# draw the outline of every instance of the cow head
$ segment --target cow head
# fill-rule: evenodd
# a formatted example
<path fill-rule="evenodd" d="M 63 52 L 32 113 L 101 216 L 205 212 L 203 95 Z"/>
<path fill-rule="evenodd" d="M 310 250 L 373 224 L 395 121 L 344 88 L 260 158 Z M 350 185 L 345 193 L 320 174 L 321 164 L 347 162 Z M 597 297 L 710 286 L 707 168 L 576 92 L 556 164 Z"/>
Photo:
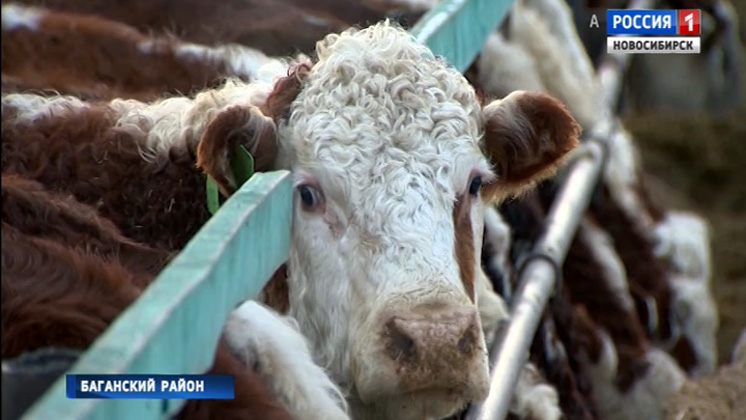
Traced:
<path fill-rule="evenodd" d="M 578 126 L 560 102 L 542 93 L 518 92 L 483 106 L 464 77 L 402 30 L 385 23 L 329 36 L 317 44 L 318 61 L 301 73 L 279 81 L 267 102 L 275 95 L 291 96 L 281 113 L 276 105 L 263 107 L 275 115 L 278 156 L 274 166 L 292 170 L 295 180 L 294 213 L 288 283 L 290 310 L 313 347 L 316 358 L 349 393 L 355 418 L 427 419 L 446 417 L 467 403 L 485 398 L 488 390 L 488 360 L 475 298 L 475 278 L 480 268 L 484 203 L 513 195 L 552 173 L 558 162 L 577 144 Z"/>

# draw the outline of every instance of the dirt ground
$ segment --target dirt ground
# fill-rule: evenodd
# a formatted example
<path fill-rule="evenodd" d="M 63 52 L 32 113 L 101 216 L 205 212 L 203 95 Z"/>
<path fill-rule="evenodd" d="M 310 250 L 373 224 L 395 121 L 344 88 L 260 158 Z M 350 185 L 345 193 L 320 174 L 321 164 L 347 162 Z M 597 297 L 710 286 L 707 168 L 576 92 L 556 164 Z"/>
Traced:
<path fill-rule="evenodd" d="M 626 126 L 635 136 L 649 180 L 648 184 L 655 200 L 668 208 L 694 211 L 705 217 L 711 225 L 712 259 L 714 268 L 713 289 L 720 315 L 718 341 L 721 364 L 728 361 L 735 341 L 741 329 L 746 328 L 746 96 L 740 110 L 727 117 L 655 115 L 637 115 L 625 117 Z M 746 0 L 735 0 L 734 4 L 739 11 L 741 42 L 746 46 Z M 742 83 L 746 83 L 746 61 L 742 73 Z"/>

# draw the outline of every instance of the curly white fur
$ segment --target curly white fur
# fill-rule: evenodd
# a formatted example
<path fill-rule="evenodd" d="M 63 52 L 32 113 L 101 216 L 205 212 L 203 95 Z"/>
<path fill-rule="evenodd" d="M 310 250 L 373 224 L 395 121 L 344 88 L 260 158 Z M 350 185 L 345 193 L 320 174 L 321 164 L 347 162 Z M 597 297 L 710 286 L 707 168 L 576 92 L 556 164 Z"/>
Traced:
<path fill-rule="evenodd" d="M 257 82 L 248 85 L 239 81 L 229 80 L 221 88 L 200 93 L 195 98 L 181 97 L 174 97 L 153 103 L 146 103 L 135 100 L 116 99 L 106 104 L 112 123 L 114 132 L 125 132 L 138 142 L 143 158 L 157 164 L 165 164 L 169 152 L 185 153 L 189 150 L 195 150 L 205 129 L 214 116 L 227 106 L 243 104 L 248 105 L 258 105 L 263 103 L 273 86 L 269 83 Z M 63 118 L 67 115 L 95 106 L 70 96 L 63 96 L 48 98 L 32 94 L 3 94 L 2 103 L 3 112 L 16 112 L 15 121 L 28 123 L 38 119 L 55 116 Z"/>
<path fill-rule="evenodd" d="M 298 183 L 317 182 L 326 196 L 324 218 L 296 210 L 290 257 L 290 310 L 317 351 L 317 361 L 334 373 L 337 381 L 345 387 L 353 387 L 354 378 L 350 368 L 370 359 L 378 339 L 369 329 L 376 328 L 374 314 L 413 307 L 418 301 L 443 301 L 453 305 L 469 305 L 454 259 L 453 202 L 457 194 L 465 189 L 472 170 L 488 173 L 490 167 L 479 148 L 483 117 L 473 89 L 457 71 L 436 58 L 426 47 L 414 42 L 410 34 L 384 23 L 361 30 L 331 35 L 317 44 L 318 63 L 312 67 L 296 100 L 291 106 L 289 119 L 278 126 L 281 155 L 277 166 L 293 168 Z M 358 415 L 405 418 L 424 416 L 447 400 L 429 402 L 426 406 L 406 395 L 391 399 L 387 407 Z M 471 208 L 476 250 L 481 248 L 481 203 Z M 334 287 L 315 279 L 339 278 Z M 483 363 L 486 370 L 486 350 L 482 341 Z M 313 250 L 327 248 L 322 255 Z M 377 294 L 377 301 L 367 298 Z M 354 259 L 342 258 L 354 254 Z"/>
<path fill-rule="evenodd" d="M 224 334 L 229 347 L 239 356 L 246 366 L 254 367 L 269 386 L 276 398 L 281 402 L 292 417 L 297 419 L 318 420 L 349 420 L 346 401 L 342 392 L 331 380 L 324 369 L 314 363 L 306 340 L 298 330 L 294 319 L 282 316 L 254 301 L 246 301 L 231 313 L 224 329 Z"/>
<path fill-rule="evenodd" d="M 537 177 L 548 177 L 554 162 L 537 161 L 532 148 L 516 142 L 539 141 L 540 152 L 572 137 L 574 131 L 554 136 L 536 133 L 539 140 L 525 138 L 536 129 L 538 122 L 524 108 L 543 100 L 556 107 L 552 101 L 519 91 L 483 109 L 467 79 L 402 30 L 386 22 L 360 30 L 353 29 L 328 36 L 317 44 L 318 61 L 303 79 L 301 91 L 290 105 L 289 116 L 277 124 L 279 155 L 274 167 L 291 169 L 298 185 L 315 188 L 324 203 L 309 211 L 295 193 L 292 238 L 288 262 L 290 311 L 310 345 L 314 359 L 348 395 L 351 413 L 358 419 L 410 419 L 446 417 L 469 402 L 483 399 L 488 390 L 488 371 L 486 345 L 477 309 L 492 324 L 503 309 L 482 277 L 475 280 L 478 307 L 471 300 L 461 273 L 465 263 L 481 274 L 478 254 L 470 262 L 456 255 L 457 236 L 454 209 L 456 201 L 468 204 L 462 216 L 470 221 L 474 250 L 482 249 L 484 201 L 468 193 L 470 181 L 479 175 L 485 182 L 500 182 L 483 152 L 485 119 L 501 124 L 514 144 L 519 162 L 539 163 Z M 195 98 L 170 98 L 150 104 L 129 100 L 115 100 L 106 105 L 114 130 L 131 134 L 147 160 L 161 165 L 169 153 L 193 150 L 213 116 L 230 105 L 262 105 L 274 85 L 267 82 L 243 83 L 229 80 L 222 88 L 199 93 Z M 456 337 L 451 324 L 442 319 L 467 319 L 469 352 L 455 344 L 445 352 L 464 353 L 444 364 L 435 356 L 430 366 L 415 366 L 403 380 L 392 357 L 384 354 L 383 320 L 417 310 L 427 312 L 428 318 L 412 323 L 438 326 L 438 331 Z M 19 118 L 61 117 L 91 105 L 63 99 L 45 100 L 23 95 L 3 96 L 3 110 L 13 107 Z M 520 189 L 536 181 L 530 178 L 510 186 Z M 437 347 L 442 340 L 427 339 Z M 371 386 L 360 377 L 373 378 Z"/>

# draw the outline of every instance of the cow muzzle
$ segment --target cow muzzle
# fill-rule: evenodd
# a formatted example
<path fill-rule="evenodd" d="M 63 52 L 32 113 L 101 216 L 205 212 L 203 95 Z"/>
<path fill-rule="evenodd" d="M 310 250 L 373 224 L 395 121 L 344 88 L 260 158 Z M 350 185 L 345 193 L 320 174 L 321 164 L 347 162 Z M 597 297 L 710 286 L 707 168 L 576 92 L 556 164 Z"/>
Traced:
<path fill-rule="evenodd" d="M 436 399 L 446 396 L 456 404 L 485 399 L 488 389 L 488 366 L 486 349 L 476 307 L 445 305 L 424 305 L 411 310 L 392 312 L 378 316 L 373 325 L 377 333 L 371 346 L 364 347 L 367 340 L 362 340 L 353 357 L 353 373 L 358 394 L 362 402 L 368 404 L 384 398 L 406 394 L 420 394 L 428 399 Z"/>

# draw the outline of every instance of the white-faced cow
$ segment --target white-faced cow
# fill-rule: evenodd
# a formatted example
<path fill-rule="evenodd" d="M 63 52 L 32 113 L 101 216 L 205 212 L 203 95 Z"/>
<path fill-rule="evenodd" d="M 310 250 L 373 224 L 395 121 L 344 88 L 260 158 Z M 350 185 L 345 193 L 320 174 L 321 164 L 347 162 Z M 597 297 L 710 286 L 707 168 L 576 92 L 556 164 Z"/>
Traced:
<path fill-rule="evenodd" d="M 88 103 L 62 98 L 47 99 L 20 94 L 3 96 L 3 171 L 25 172 L 53 188 L 73 192 L 79 199 L 97 204 L 100 210 L 126 231 L 145 239 L 200 225 L 208 216 L 203 206 L 204 180 L 194 166 L 194 157 L 228 194 L 236 187 L 226 165 L 226 145 L 241 141 L 251 148 L 276 142 L 278 153 L 271 168 L 291 169 L 295 182 L 292 240 L 288 264 L 289 311 L 310 343 L 316 359 L 346 391 L 356 419 L 432 419 L 446 417 L 468 403 L 485 398 L 488 388 L 487 353 L 477 308 L 480 287 L 474 287 L 482 243 L 484 203 L 519 193 L 550 174 L 577 142 L 579 127 L 564 106 L 547 94 L 521 91 L 483 105 L 466 79 L 402 29 L 385 22 L 367 28 L 330 35 L 317 44 L 315 62 L 293 67 L 296 71 L 272 85 L 234 83 L 221 90 L 203 92 L 194 99 L 174 98 L 150 104 L 117 100 L 107 103 Z M 150 240 L 163 245 L 162 237 Z"/>

